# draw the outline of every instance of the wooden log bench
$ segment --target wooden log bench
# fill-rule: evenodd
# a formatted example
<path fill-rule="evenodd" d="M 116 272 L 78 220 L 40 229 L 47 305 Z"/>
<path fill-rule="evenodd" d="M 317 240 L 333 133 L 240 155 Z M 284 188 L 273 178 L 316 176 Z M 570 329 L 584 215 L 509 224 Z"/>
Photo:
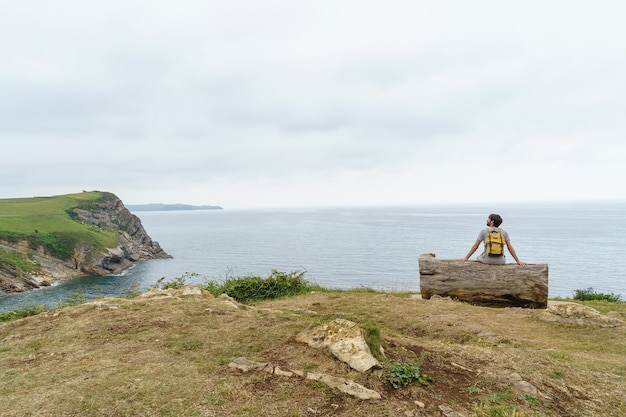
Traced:
<path fill-rule="evenodd" d="M 494 265 L 485 264 L 477 261 L 468 261 L 461 263 L 456 260 L 437 259 L 434 254 L 421 254 L 419 258 L 420 286 L 421 295 L 423 299 L 429 299 L 434 295 L 451 298 L 477 305 L 500 307 L 546 308 L 548 296 L 548 264 L 529 264 L 525 266 L 520 266 L 516 264 Z"/>

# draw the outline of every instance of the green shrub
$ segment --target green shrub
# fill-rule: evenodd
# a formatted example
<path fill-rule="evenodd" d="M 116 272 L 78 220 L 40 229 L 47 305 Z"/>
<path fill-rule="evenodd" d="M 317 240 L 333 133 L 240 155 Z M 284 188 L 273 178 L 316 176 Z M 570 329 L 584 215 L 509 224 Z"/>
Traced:
<path fill-rule="evenodd" d="M 239 302 L 245 302 L 267 300 L 302 294 L 312 291 L 318 287 L 310 283 L 304 279 L 305 271 L 294 271 L 287 273 L 273 270 L 268 278 L 262 278 L 257 276 L 235 277 L 229 277 L 221 284 L 214 280 L 198 286 L 210 292 L 215 296 L 225 293 Z"/>
<path fill-rule="evenodd" d="M 412 383 L 418 383 L 422 385 L 427 386 L 431 383 L 433 378 L 423 375 L 417 366 L 409 363 L 404 363 L 392 361 L 382 362 L 383 368 L 383 372 L 380 379 L 390 384 L 395 389 L 405 386 Z"/>
<path fill-rule="evenodd" d="M 16 232 L 0 230 L 0 239 L 13 244 L 17 243 L 25 237 L 21 234 Z"/>
<path fill-rule="evenodd" d="M 596 300 L 612 302 L 621 302 L 621 295 L 612 293 L 612 292 L 608 294 L 595 292 L 592 287 L 583 290 L 579 289 L 575 290 L 574 293 L 573 298 L 580 301 L 596 301 Z"/>
<path fill-rule="evenodd" d="M 197 275 L 198 274 L 185 273 L 183 276 L 177 277 L 169 281 L 165 281 L 166 277 L 159 278 L 155 284 L 151 286 L 151 288 L 162 289 L 180 289 L 187 285 L 187 279 L 190 277 Z"/>
<path fill-rule="evenodd" d="M 61 308 L 70 306 L 74 306 L 82 304 L 86 302 L 85 298 L 84 297 L 84 291 L 82 290 L 75 293 L 71 294 L 70 298 L 68 299 L 63 303 L 59 303 L 56 308 Z"/>
<path fill-rule="evenodd" d="M 6 312 L 0 315 L 0 322 L 4 322 L 14 320 L 39 314 L 47 310 L 44 305 L 30 305 L 32 306 L 27 306 L 14 310 Z"/>

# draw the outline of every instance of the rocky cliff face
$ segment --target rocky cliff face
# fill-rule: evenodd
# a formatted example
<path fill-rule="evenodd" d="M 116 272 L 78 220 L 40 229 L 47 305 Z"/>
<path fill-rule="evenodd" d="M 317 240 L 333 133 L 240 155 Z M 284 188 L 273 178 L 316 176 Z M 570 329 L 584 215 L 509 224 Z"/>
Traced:
<path fill-rule="evenodd" d="M 118 234 L 118 246 L 114 248 L 99 249 L 93 245 L 84 243 L 77 244 L 70 259 L 59 259 L 47 253 L 40 247 L 34 250 L 24 241 L 13 243 L 0 240 L 0 249 L 26 255 L 33 264 L 39 265 L 39 268 L 31 272 L 26 272 L 6 262 L 0 265 L 0 292 L 21 292 L 48 285 L 55 281 L 80 276 L 101 276 L 121 273 L 135 262 L 172 257 L 159 246 L 158 242 L 152 240 L 143 227 L 140 220 L 127 209 L 119 198 L 114 198 L 92 202 L 87 206 L 70 209 L 67 213 L 76 221 L 92 225 L 102 230 L 115 230 Z"/>

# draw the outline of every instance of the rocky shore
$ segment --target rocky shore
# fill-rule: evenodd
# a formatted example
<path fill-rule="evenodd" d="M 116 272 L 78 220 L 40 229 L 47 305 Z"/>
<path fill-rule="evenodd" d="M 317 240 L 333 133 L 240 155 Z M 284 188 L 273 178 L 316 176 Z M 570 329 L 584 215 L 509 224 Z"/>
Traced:
<path fill-rule="evenodd" d="M 155 259 L 172 258 L 160 246 L 158 242 L 152 240 L 144 228 L 139 218 L 130 212 L 119 198 L 109 194 L 113 197 L 94 201 L 87 205 L 70 209 L 66 212 L 73 220 L 89 225 L 95 232 L 115 230 L 118 235 L 118 246 L 109 248 L 100 248 L 88 243 L 77 243 L 70 259 L 61 259 L 46 252 L 41 246 L 33 250 L 26 239 L 15 242 L 0 240 L 0 250 L 24 255 L 34 265 L 39 266 L 30 272 L 19 268 L 8 262 L 0 262 L 0 292 L 8 293 L 28 291 L 37 288 L 50 285 L 55 281 L 82 276 L 102 276 L 121 273 L 135 263 Z"/>

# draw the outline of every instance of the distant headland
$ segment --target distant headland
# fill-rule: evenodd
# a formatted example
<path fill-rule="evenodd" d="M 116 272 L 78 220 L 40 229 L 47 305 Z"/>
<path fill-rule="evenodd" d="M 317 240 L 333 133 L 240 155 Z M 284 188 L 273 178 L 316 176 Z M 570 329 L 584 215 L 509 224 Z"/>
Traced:
<path fill-rule="evenodd" d="M 220 210 L 224 209 L 220 206 L 202 205 L 174 204 L 150 203 L 151 204 L 131 205 L 126 205 L 127 209 L 131 211 L 174 211 L 197 210 Z"/>
<path fill-rule="evenodd" d="M 116 195 L 108 192 L 94 191 L 46 197 L 0 199 L 0 294 L 28 291 L 64 279 L 83 276 L 102 276 L 121 273 L 138 261 L 172 258 L 147 233 L 138 217 L 130 212 Z"/>

